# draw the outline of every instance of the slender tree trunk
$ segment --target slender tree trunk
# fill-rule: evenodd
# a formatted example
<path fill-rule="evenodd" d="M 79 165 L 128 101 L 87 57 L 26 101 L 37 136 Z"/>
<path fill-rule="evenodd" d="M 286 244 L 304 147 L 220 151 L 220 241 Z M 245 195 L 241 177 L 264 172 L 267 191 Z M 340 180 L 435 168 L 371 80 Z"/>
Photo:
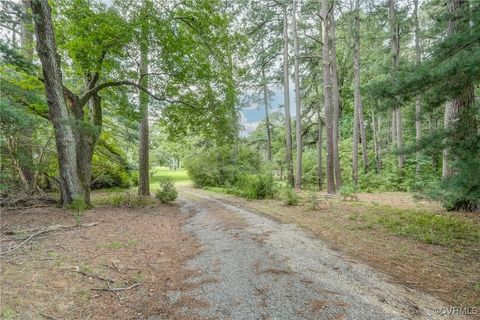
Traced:
<path fill-rule="evenodd" d="M 390 30 L 392 35 L 391 46 L 392 44 L 393 66 L 393 74 L 395 79 L 398 68 L 400 60 L 400 39 L 399 26 L 396 15 L 395 0 L 389 0 L 389 10 Z M 393 130 L 395 134 L 398 152 L 398 165 L 401 170 L 404 166 L 403 141 L 403 133 L 400 107 L 399 102 L 397 97 L 396 100 L 393 112 L 394 123 Z"/>
<path fill-rule="evenodd" d="M 334 9 L 332 8 L 328 18 L 329 24 L 328 28 L 330 35 L 330 61 L 332 89 L 332 99 L 334 116 L 333 123 L 333 135 L 334 133 L 333 150 L 334 166 L 336 189 L 340 188 L 342 184 L 342 178 L 338 145 L 339 141 L 339 130 L 340 108 L 340 94 L 339 89 L 337 68 L 336 45 L 335 27 L 334 18 Z"/>
<path fill-rule="evenodd" d="M 380 151 L 379 143 L 378 138 L 378 132 L 376 127 L 376 123 L 375 114 L 373 108 L 372 109 L 372 126 L 374 145 L 375 154 L 376 166 L 376 173 L 379 174 L 381 170 Z M 380 118 L 378 118 L 378 123 L 380 123 Z"/>
<path fill-rule="evenodd" d="M 330 194 L 334 194 L 336 190 L 335 188 L 334 159 L 334 128 L 333 124 L 335 116 L 334 115 L 334 111 L 332 103 L 332 89 L 330 69 L 330 55 L 329 32 L 328 16 L 329 6 L 329 0 L 321 0 L 321 16 L 323 20 L 322 25 L 322 32 L 323 46 L 322 50 L 323 72 L 324 109 L 325 111 L 325 123 L 327 140 L 326 147 L 327 151 L 326 162 L 327 192 Z"/>
<path fill-rule="evenodd" d="M 302 158 L 303 150 L 302 127 L 301 98 L 300 86 L 299 71 L 299 49 L 298 45 L 297 22 L 296 16 L 297 14 L 297 0 L 293 0 L 293 22 L 292 22 L 294 41 L 294 64 L 295 86 L 295 94 L 296 116 L 296 163 L 295 188 L 300 191 L 302 184 Z"/>
<path fill-rule="evenodd" d="M 290 186 L 294 186 L 294 180 L 292 158 L 292 140 L 291 125 L 290 106 L 289 83 L 289 73 L 288 50 L 288 24 L 287 7 L 286 3 L 283 8 L 283 38 L 284 50 L 283 54 L 284 88 L 284 99 L 286 130 L 286 156 L 287 178 L 288 182 Z"/>
<path fill-rule="evenodd" d="M 418 176 L 421 170 L 420 159 L 419 144 L 422 137 L 421 114 L 421 96 L 417 94 L 415 101 L 415 116 L 416 138 L 417 147 L 416 154 L 416 175 Z M 418 17 L 418 0 L 414 0 L 414 9 L 415 31 L 415 41 L 416 63 L 420 65 L 421 59 L 420 34 L 419 22 Z"/>
<path fill-rule="evenodd" d="M 358 113 L 355 106 L 354 115 L 353 127 L 352 150 L 352 181 L 355 185 L 358 184 L 358 151 L 359 133 L 358 135 L 359 124 Z"/>
<path fill-rule="evenodd" d="M 50 7 L 48 1 L 36 0 L 31 0 L 37 43 L 37 50 L 42 66 L 42 70 L 49 109 L 50 118 L 53 124 L 58 156 L 60 176 L 60 187 L 63 204 L 69 204 L 75 199 L 85 199 L 86 192 L 84 186 L 81 182 L 77 169 L 77 155 L 75 135 L 72 126 L 74 120 L 68 109 L 63 92 L 63 86 L 59 58 L 56 45 Z"/>
<path fill-rule="evenodd" d="M 322 139 L 323 141 L 323 130 L 321 112 L 322 106 L 320 102 L 317 110 L 318 124 L 317 131 L 318 129 L 317 138 L 317 183 L 320 191 L 323 187 L 323 157 L 322 153 L 323 145 Z M 317 88 L 316 86 L 316 92 L 318 99 L 319 97 L 318 86 Z"/>
<path fill-rule="evenodd" d="M 267 157 L 268 161 L 272 161 L 272 153 L 271 138 L 270 125 L 269 116 L 268 95 L 268 89 L 264 70 L 262 67 L 263 95 L 264 102 L 265 116 L 266 133 L 267 139 Z"/>
<path fill-rule="evenodd" d="M 150 196 L 149 181 L 149 106 L 148 108 L 149 101 L 149 97 L 145 92 L 140 90 L 139 97 L 141 121 L 139 131 L 139 175 L 138 194 L 141 196 Z M 146 76 L 149 67 L 148 54 L 148 30 L 146 25 L 142 24 L 141 28 L 140 49 L 140 70 L 141 84 L 146 88 L 148 88 L 148 76 Z M 146 1 L 144 1 L 142 10 L 146 13 Z"/>
<path fill-rule="evenodd" d="M 20 175 L 23 176 L 25 185 L 25 191 L 29 194 L 36 192 L 37 186 L 33 153 L 33 137 L 34 127 L 33 123 L 31 123 L 24 128 L 19 136 L 19 148 L 18 153 L 22 156 L 22 161 L 19 161 L 19 170 L 21 171 Z M 23 18 L 21 28 L 21 50 L 27 61 L 32 62 L 33 58 L 33 34 L 32 32 L 33 24 L 31 12 L 31 5 L 30 0 L 22 0 Z"/>

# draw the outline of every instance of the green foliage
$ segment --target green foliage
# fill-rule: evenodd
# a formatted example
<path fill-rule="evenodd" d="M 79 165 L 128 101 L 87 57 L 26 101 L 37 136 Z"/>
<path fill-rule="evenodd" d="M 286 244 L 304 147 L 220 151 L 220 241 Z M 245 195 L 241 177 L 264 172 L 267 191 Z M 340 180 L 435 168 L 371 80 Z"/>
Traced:
<path fill-rule="evenodd" d="M 274 190 L 273 185 L 274 185 L 273 178 L 271 174 L 261 174 L 255 175 L 247 174 L 241 176 L 236 180 L 235 185 L 228 188 L 228 192 L 249 199 L 259 199 L 272 198 L 274 194 Z"/>
<path fill-rule="evenodd" d="M 295 190 L 289 187 L 284 187 L 281 194 L 281 197 L 286 205 L 294 206 L 298 205 L 299 201 L 300 201 L 300 197 L 295 191 Z"/>
<path fill-rule="evenodd" d="M 321 201 L 319 196 L 317 192 L 309 192 L 307 195 L 306 201 L 305 204 L 305 208 L 311 210 L 315 210 L 319 209 L 319 205 Z"/>
<path fill-rule="evenodd" d="M 139 196 L 131 191 L 129 191 L 122 193 L 115 193 L 109 196 L 106 200 L 105 203 L 114 207 L 124 207 L 133 208 L 144 207 L 153 204 L 153 200 L 148 197 L 143 196 Z"/>
<path fill-rule="evenodd" d="M 338 192 L 341 196 L 343 198 L 346 200 L 350 200 L 357 201 L 358 199 L 357 192 L 357 188 L 355 185 L 351 184 L 343 184 L 341 188 L 338 191 Z"/>
<path fill-rule="evenodd" d="M 458 242 L 463 242 L 480 243 L 480 232 L 475 224 L 465 219 L 451 215 L 442 215 L 429 212 L 425 212 L 414 210 L 389 208 L 385 207 L 383 213 L 379 215 L 370 215 L 367 219 L 373 224 L 381 225 L 398 235 L 414 238 L 431 244 L 452 245 Z"/>
<path fill-rule="evenodd" d="M 0 318 L 3 319 L 8 320 L 15 319 L 17 316 L 17 312 L 11 307 L 7 305 L 5 305 L 1 307 L 0 312 Z"/>
<path fill-rule="evenodd" d="M 174 184 L 173 179 L 170 177 L 162 177 L 159 182 L 159 188 L 156 192 L 155 195 L 158 200 L 162 203 L 170 203 L 175 201 L 178 195 L 177 191 Z"/>
<path fill-rule="evenodd" d="M 82 217 L 84 212 L 88 209 L 90 209 L 90 205 L 86 203 L 86 201 L 82 198 L 75 198 L 67 207 L 67 209 L 71 210 L 73 213 L 73 215 L 77 225 L 80 225 L 81 221 L 81 217 Z"/>

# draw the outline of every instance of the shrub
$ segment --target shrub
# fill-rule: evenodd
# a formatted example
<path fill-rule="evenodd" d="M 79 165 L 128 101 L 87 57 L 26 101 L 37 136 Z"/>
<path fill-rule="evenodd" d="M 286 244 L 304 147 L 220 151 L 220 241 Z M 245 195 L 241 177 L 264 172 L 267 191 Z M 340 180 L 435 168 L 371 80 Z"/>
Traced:
<path fill-rule="evenodd" d="M 300 199 L 300 197 L 293 189 L 289 187 L 285 187 L 282 193 L 282 197 L 285 204 L 288 205 L 294 206 L 298 204 Z"/>
<path fill-rule="evenodd" d="M 339 193 L 343 199 L 348 200 L 357 201 L 358 199 L 357 192 L 357 188 L 355 185 L 351 184 L 345 184 L 339 189 Z"/>
<path fill-rule="evenodd" d="M 311 210 L 317 210 L 319 207 L 320 199 L 317 193 L 315 192 L 309 192 L 307 196 L 307 200 L 305 204 L 305 208 Z"/>
<path fill-rule="evenodd" d="M 162 177 L 162 178 L 159 183 L 160 184 L 160 188 L 156 191 L 155 195 L 157 199 L 158 199 L 163 203 L 170 203 L 176 200 L 178 194 L 175 188 L 173 181 L 171 177 Z"/>
<path fill-rule="evenodd" d="M 114 207 L 143 207 L 148 205 L 152 203 L 151 198 L 143 196 L 138 196 L 132 192 L 128 191 L 123 193 L 117 193 L 111 196 L 107 201 L 107 203 Z"/>
<path fill-rule="evenodd" d="M 274 194 L 273 179 L 272 175 L 264 174 L 260 174 L 258 175 L 246 175 L 239 177 L 235 184 L 228 189 L 229 192 L 249 199 L 259 199 L 272 198 Z"/>

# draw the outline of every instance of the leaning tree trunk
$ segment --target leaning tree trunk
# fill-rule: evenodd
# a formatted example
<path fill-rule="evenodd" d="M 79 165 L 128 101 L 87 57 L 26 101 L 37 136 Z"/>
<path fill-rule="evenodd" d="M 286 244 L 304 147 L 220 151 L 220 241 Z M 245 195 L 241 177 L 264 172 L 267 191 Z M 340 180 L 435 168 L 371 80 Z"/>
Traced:
<path fill-rule="evenodd" d="M 263 93 L 264 104 L 265 114 L 266 136 L 267 136 L 267 157 L 268 161 L 272 161 L 272 147 L 271 140 L 270 123 L 269 118 L 268 97 L 268 90 L 264 68 L 262 68 Z"/>
<path fill-rule="evenodd" d="M 321 5 L 322 29 L 323 48 L 322 49 L 323 73 L 324 106 L 325 114 L 325 123 L 327 140 L 326 146 L 327 150 L 326 163 L 327 191 L 330 195 L 335 193 L 334 154 L 334 128 L 333 124 L 334 120 L 334 112 L 332 104 L 332 89 L 330 69 L 330 56 L 329 33 L 328 21 L 329 1 L 327 0 L 321 0 Z"/>
<path fill-rule="evenodd" d="M 296 16 L 297 12 L 297 0 L 294 0 L 293 5 L 293 21 L 292 25 L 293 29 L 294 45 L 294 65 L 295 87 L 296 123 L 296 164 L 295 187 L 297 190 L 301 190 L 302 180 L 302 156 L 303 150 L 302 127 L 301 100 L 300 86 L 299 71 L 299 49 L 298 45 L 297 22 Z"/>
<path fill-rule="evenodd" d="M 292 140 L 291 125 L 290 106 L 289 83 L 289 73 L 288 50 L 288 26 L 287 7 L 286 3 L 283 8 L 283 44 L 284 46 L 283 55 L 284 89 L 285 124 L 286 126 L 286 156 L 287 178 L 289 186 L 294 186 L 294 180 L 292 158 Z"/>
<path fill-rule="evenodd" d="M 141 121 L 139 129 L 139 174 L 138 195 L 143 196 L 150 196 L 149 181 L 149 118 L 148 120 L 149 112 L 148 108 L 149 100 L 149 96 L 144 91 L 140 90 L 139 95 L 140 111 Z M 148 75 L 147 77 L 149 63 L 148 60 L 148 32 L 146 24 L 142 24 L 141 28 L 140 51 L 140 83 L 146 88 L 148 88 Z M 144 7 L 146 3 L 144 0 Z"/>
<path fill-rule="evenodd" d="M 332 7 L 329 17 L 329 24 L 328 29 L 330 32 L 330 64 L 331 72 L 332 94 L 332 99 L 334 116 L 333 123 L 333 135 L 334 133 L 333 150 L 334 166 L 336 189 L 340 188 L 342 184 L 342 178 L 338 145 L 340 136 L 339 131 L 340 109 L 340 95 L 338 81 L 337 63 L 336 50 L 336 40 L 333 8 Z"/>
<path fill-rule="evenodd" d="M 86 191 L 82 183 L 77 170 L 77 155 L 75 135 L 72 126 L 74 119 L 70 113 L 63 92 L 63 88 L 62 77 L 51 16 L 51 11 L 48 1 L 36 0 L 32 0 L 32 10 L 34 17 L 34 24 L 37 42 L 37 51 L 41 62 L 46 94 L 50 117 L 53 124 L 57 150 L 60 175 L 59 180 L 62 199 L 62 204 L 68 204 L 77 199 L 85 200 Z"/>

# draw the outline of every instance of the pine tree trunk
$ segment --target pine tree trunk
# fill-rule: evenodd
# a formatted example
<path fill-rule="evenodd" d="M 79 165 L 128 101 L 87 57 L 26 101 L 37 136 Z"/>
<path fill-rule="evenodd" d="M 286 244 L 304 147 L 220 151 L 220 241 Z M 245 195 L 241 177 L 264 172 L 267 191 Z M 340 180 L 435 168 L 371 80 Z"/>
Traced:
<path fill-rule="evenodd" d="M 358 113 L 356 109 L 356 107 L 354 111 L 353 131 L 352 144 L 353 142 L 352 149 L 352 181 L 355 185 L 358 184 L 358 148 L 359 136 L 358 132 L 359 126 Z"/>
<path fill-rule="evenodd" d="M 392 37 L 391 44 L 392 48 L 393 64 L 393 77 L 396 78 L 396 74 L 398 69 L 400 60 L 400 38 L 399 27 L 396 15 L 395 0 L 389 0 L 389 11 L 390 29 Z M 399 103 L 398 98 L 395 98 L 395 104 L 393 112 L 394 116 L 392 122 L 393 127 L 392 129 L 395 135 L 397 147 L 398 155 L 398 165 L 401 170 L 404 166 L 403 143 L 403 131 L 402 124 L 400 107 Z"/>
<path fill-rule="evenodd" d="M 444 123 L 444 129 L 450 133 L 447 139 L 447 145 L 443 151 L 442 178 L 445 179 L 455 174 L 452 164 L 453 156 L 451 153 L 451 147 L 457 143 L 455 142 L 470 138 L 469 135 L 473 135 L 477 134 L 475 118 L 471 109 L 474 101 L 474 89 L 473 85 L 467 85 L 462 94 L 455 98 L 445 104 Z M 449 18 L 447 30 L 447 35 L 452 36 L 460 30 L 464 30 L 468 28 L 469 20 L 464 18 L 467 13 L 469 4 L 468 0 L 449 0 L 447 6 L 449 14 Z"/>
<path fill-rule="evenodd" d="M 286 3 L 283 8 L 283 42 L 284 48 L 283 56 L 284 86 L 284 105 L 285 109 L 286 141 L 286 160 L 287 178 L 289 186 L 294 186 L 294 180 L 292 158 L 292 140 L 290 108 L 289 81 L 289 73 L 288 50 L 288 26 L 287 7 Z"/>
<path fill-rule="evenodd" d="M 322 107 L 320 102 L 317 110 L 318 124 L 317 131 L 318 129 L 317 136 L 317 183 L 320 191 L 323 187 L 323 157 L 322 153 L 323 145 L 323 130 L 321 112 Z M 319 87 L 316 87 L 316 91 L 317 97 L 319 97 L 318 88 Z"/>
<path fill-rule="evenodd" d="M 321 16 L 323 20 L 322 25 L 322 32 L 323 46 L 322 50 L 323 72 L 323 80 L 324 102 L 325 117 L 326 137 L 327 135 L 326 147 L 327 151 L 326 162 L 327 192 L 330 194 L 335 194 L 335 187 L 334 160 L 334 128 L 333 124 L 335 116 L 334 115 L 334 111 L 332 103 L 332 89 L 330 69 L 330 56 L 329 33 L 328 15 L 329 7 L 329 0 L 321 0 Z"/>
<path fill-rule="evenodd" d="M 37 43 L 37 51 L 41 62 L 46 94 L 50 117 L 53 124 L 59 163 L 60 179 L 60 188 L 63 204 L 69 204 L 75 199 L 81 199 L 85 200 L 86 192 L 79 176 L 77 168 L 77 154 L 76 145 L 77 143 L 72 126 L 74 119 L 70 113 L 65 99 L 63 93 L 63 88 L 62 77 L 51 16 L 51 10 L 47 1 L 37 0 L 31 0 Z"/>
<path fill-rule="evenodd" d="M 262 68 L 263 90 L 264 107 L 265 111 L 265 123 L 266 127 L 267 145 L 267 157 L 268 161 L 272 161 L 272 151 L 271 138 L 270 125 L 269 116 L 268 95 L 268 91 L 264 69 Z"/>
<path fill-rule="evenodd" d="M 375 154 L 376 168 L 376 173 L 379 174 L 381 170 L 380 151 L 379 143 L 378 138 L 378 132 L 376 127 L 376 123 L 375 114 L 373 108 L 372 109 L 372 126 L 374 145 Z M 380 119 L 379 117 L 378 122 L 380 125 Z"/>
<path fill-rule="evenodd" d="M 342 178 L 338 146 L 339 138 L 339 129 L 340 107 L 340 97 L 338 81 L 337 65 L 336 48 L 336 39 L 335 32 L 334 15 L 333 8 L 332 8 L 328 18 L 329 24 L 328 28 L 330 35 L 330 61 L 332 89 L 332 99 L 334 116 L 333 123 L 333 132 L 334 136 L 333 147 L 334 169 L 335 173 L 335 183 L 337 189 L 341 187 L 342 183 Z"/>
<path fill-rule="evenodd" d="M 299 50 L 298 45 L 297 22 L 296 16 L 297 14 L 297 0 L 293 0 L 293 22 L 292 22 L 294 42 L 294 64 L 295 86 L 295 95 L 296 117 L 296 164 L 295 187 L 298 190 L 300 190 L 302 185 L 302 158 L 303 150 L 302 127 L 301 100 L 300 84 L 299 73 Z"/>
<path fill-rule="evenodd" d="M 422 136 L 421 117 L 421 96 L 417 94 L 415 101 L 415 116 L 416 138 L 417 147 L 416 154 L 416 175 L 419 176 L 421 169 L 420 161 L 419 144 Z M 415 31 L 415 43 L 416 63 L 420 65 L 421 59 L 420 34 L 420 30 L 418 16 L 418 0 L 414 0 L 414 9 Z"/>
<path fill-rule="evenodd" d="M 20 175 L 24 177 L 25 190 L 28 195 L 36 192 L 37 186 L 33 153 L 33 134 L 34 128 L 33 124 L 23 129 L 19 137 L 18 153 L 22 156 L 22 161 L 19 161 L 19 165 Z M 32 30 L 33 24 L 31 12 L 30 13 L 31 5 L 30 0 L 22 0 L 22 11 L 23 16 L 21 28 L 21 50 L 26 60 L 32 63 L 33 57 L 33 35 Z"/>
<path fill-rule="evenodd" d="M 138 195 L 143 196 L 150 196 L 149 181 L 149 105 L 149 97 L 145 92 L 140 90 L 139 95 L 139 105 L 141 120 L 139 131 L 139 174 Z M 146 24 L 142 24 L 141 28 L 140 49 L 140 70 L 141 84 L 146 88 L 148 88 L 148 76 L 147 76 L 149 64 L 148 57 L 148 32 Z M 146 13 L 146 1 L 144 1 L 142 10 Z"/>

